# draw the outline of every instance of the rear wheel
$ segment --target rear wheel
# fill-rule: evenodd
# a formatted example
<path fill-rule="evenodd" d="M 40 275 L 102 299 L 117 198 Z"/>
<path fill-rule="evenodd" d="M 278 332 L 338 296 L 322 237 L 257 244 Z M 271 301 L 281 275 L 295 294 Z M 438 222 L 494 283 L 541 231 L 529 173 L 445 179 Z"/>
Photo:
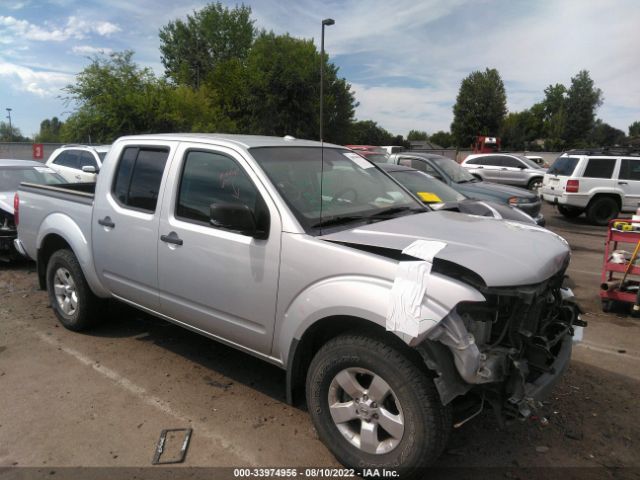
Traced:
<path fill-rule="evenodd" d="M 612 197 L 597 197 L 591 201 L 586 211 L 587 217 L 590 222 L 596 225 L 604 226 L 608 225 L 609 221 L 617 217 L 619 210 L 618 204 Z"/>
<path fill-rule="evenodd" d="M 64 249 L 57 251 L 51 256 L 47 265 L 46 277 L 48 294 L 53 311 L 63 326 L 69 330 L 82 331 L 95 325 L 99 320 L 101 300 L 93 294 L 88 285 L 82 271 L 79 263 L 72 251 Z"/>
<path fill-rule="evenodd" d="M 584 210 L 580 208 L 576 207 L 569 206 L 563 205 L 558 205 L 557 208 L 560 214 L 561 213 L 564 217 L 569 218 L 575 218 L 579 216 L 583 213 Z"/>
<path fill-rule="evenodd" d="M 341 336 L 330 341 L 319 350 L 308 369 L 306 389 L 307 402 L 312 419 L 320 438 L 342 464 L 351 468 L 386 468 L 396 470 L 405 475 L 414 474 L 437 459 L 445 447 L 451 428 L 451 412 L 449 407 L 442 405 L 432 380 L 400 351 L 382 340 L 354 334 Z"/>

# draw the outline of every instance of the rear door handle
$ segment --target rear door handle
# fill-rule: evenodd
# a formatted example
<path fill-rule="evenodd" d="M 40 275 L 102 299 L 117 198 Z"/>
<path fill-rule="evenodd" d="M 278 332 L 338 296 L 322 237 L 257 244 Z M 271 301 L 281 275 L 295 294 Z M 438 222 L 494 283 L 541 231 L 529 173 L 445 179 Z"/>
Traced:
<path fill-rule="evenodd" d="M 114 228 L 115 226 L 115 222 L 114 224 L 109 216 L 104 217 L 106 218 L 100 219 L 99 218 L 98 223 L 103 226 L 110 228 Z"/>
<path fill-rule="evenodd" d="M 161 235 L 160 240 L 166 243 L 168 243 L 178 245 L 183 245 L 183 240 L 179 238 L 176 232 L 172 231 L 167 235 Z"/>
<path fill-rule="evenodd" d="M 508 169 L 506 168 L 500 168 L 500 170 L 505 171 Z"/>
<path fill-rule="evenodd" d="M 618 182 L 619 185 L 628 185 L 628 182 Z"/>

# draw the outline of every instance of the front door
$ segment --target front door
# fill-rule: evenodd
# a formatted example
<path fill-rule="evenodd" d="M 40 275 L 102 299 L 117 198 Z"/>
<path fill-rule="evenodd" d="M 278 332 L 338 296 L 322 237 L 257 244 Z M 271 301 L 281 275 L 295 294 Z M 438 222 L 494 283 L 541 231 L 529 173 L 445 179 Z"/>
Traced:
<path fill-rule="evenodd" d="M 94 260 L 99 277 L 113 294 L 141 306 L 155 310 L 159 307 L 158 293 L 157 252 L 158 223 L 166 166 L 171 150 L 171 144 L 127 146 L 121 150 L 117 164 L 105 166 L 105 177 L 115 179 L 111 182 L 97 182 L 92 228 Z"/>
<path fill-rule="evenodd" d="M 618 187 L 624 192 L 623 209 L 625 211 L 634 211 L 640 207 L 640 159 L 622 159 L 620 163 L 620 168 L 617 183 Z"/>
<path fill-rule="evenodd" d="M 221 147 L 180 144 L 170 177 L 175 180 L 163 204 L 158 238 L 159 288 L 162 312 L 181 322 L 222 339 L 238 344 L 260 353 L 270 353 L 274 325 L 279 266 L 281 225 L 277 209 L 244 158 L 235 151 Z M 210 220 L 211 206 L 221 203 L 243 204 L 249 208 L 261 229 L 269 234 L 266 239 L 261 239 L 213 226 Z"/>

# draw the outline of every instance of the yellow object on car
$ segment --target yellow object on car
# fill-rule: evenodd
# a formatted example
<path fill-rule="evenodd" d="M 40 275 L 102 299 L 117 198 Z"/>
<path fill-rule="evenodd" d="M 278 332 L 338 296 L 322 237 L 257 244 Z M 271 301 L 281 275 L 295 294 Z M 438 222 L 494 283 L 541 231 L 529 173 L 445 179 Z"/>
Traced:
<path fill-rule="evenodd" d="M 436 194 L 429 192 L 417 192 L 418 197 L 424 202 L 431 203 L 442 203 L 442 200 Z"/>

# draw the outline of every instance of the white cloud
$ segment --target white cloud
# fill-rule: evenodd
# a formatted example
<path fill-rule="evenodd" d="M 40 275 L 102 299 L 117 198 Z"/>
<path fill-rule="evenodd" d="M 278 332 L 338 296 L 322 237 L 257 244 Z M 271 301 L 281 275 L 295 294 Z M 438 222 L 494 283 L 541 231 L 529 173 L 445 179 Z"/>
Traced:
<path fill-rule="evenodd" d="M 79 46 L 75 46 L 72 48 L 72 52 L 79 55 L 90 55 L 105 54 L 107 55 L 113 53 L 113 49 L 109 48 L 101 47 L 94 47 L 86 45 Z"/>
<path fill-rule="evenodd" d="M 17 90 L 29 92 L 42 97 L 59 95 L 61 88 L 74 81 L 74 76 L 66 73 L 51 71 L 39 71 L 19 65 L 14 64 L 0 60 L 0 77 L 4 77 L 11 81 L 17 81 L 14 85 Z"/>
<path fill-rule="evenodd" d="M 58 42 L 65 41 L 71 38 L 78 39 L 86 38 L 90 34 L 94 33 L 101 36 L 108 36 L 120 30 L 119 26 L 110 22 L 102 21 L 89 21 L 80 19 L 75 16 L 69 16 L 65 27 L 44 27 L 10 16 L 0 16 L 0 43 L 11 43 L 16 39 L 22 40 L 23 39 L 35 41 L 49 41 Z"/>

